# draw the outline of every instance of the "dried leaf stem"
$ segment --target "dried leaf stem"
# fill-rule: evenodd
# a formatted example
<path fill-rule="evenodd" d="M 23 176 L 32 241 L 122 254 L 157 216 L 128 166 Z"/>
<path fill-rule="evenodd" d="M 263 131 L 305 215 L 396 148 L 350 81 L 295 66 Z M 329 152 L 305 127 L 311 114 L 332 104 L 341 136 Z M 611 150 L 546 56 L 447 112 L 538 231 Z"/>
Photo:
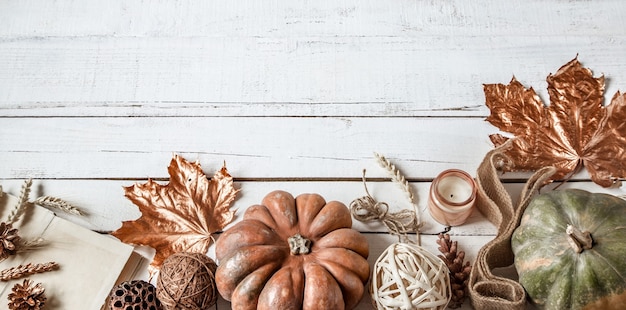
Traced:
<path fill-rule="evenodd" d="M 0 271 L 0 280 L 7 281 L 20 278 L 26 276 L 38 273 L 41 273 L 57 269 L 60 266 L 55 262 L 48 262 L 46 263 L 41 263 L 35 264 L 29 263 L 25 265 L 21 265 L 13 267 Z"/>

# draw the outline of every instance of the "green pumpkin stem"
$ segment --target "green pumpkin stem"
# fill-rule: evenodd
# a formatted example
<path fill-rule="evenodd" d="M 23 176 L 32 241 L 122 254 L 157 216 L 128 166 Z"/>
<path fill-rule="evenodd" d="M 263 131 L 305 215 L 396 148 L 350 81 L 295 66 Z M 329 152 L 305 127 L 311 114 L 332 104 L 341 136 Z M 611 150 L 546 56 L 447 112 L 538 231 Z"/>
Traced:
<path fill-rule="evenodd" d="M 591 249 L 593 246 L 593 240 L 589 231 L 585 231 L 583 232 L 575 226 L 568 224 L 566 230 L 566 232 L 569 238 L 568 240 L 573 249 L 578 253 L 580 253 L 584 250 Z"/>

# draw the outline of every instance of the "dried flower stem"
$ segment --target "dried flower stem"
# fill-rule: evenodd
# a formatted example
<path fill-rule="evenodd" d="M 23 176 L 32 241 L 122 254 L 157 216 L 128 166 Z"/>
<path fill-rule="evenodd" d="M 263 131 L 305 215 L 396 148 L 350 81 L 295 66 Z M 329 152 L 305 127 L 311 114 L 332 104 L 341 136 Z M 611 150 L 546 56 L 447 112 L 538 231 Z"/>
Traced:
<path fill-rule="evenodd" d="M 22 186 L 18 202 L 9 215 L 6 223 L 13 223 L 18 220 L 20 215 L 23 213 L 26 206 L 29 198 L 30 190 L 32 183 L 32 179 L 27 179 L 29 180 L 25 180 Z"/>
<path fill-rule="evenodd" d="M 48 262 L 46 263 L 32 264 L 30 263 L 26 265 L 21 265 L 0 271 L 0 280 L 7 281 L 20 278 L 26 276 L 38 273 L 41 273 L 57 269 L 60 266 L 55 262 Z"/>
<path fill-rule="evenodd" d="M 57 209 L 70 214 L 82 216 L 84 214 L 81 210 L 62 199 L 54 197 L 48 196 L 43 196 L 36 199 L 33 203 L 45 207 L 50 208 Z"/>

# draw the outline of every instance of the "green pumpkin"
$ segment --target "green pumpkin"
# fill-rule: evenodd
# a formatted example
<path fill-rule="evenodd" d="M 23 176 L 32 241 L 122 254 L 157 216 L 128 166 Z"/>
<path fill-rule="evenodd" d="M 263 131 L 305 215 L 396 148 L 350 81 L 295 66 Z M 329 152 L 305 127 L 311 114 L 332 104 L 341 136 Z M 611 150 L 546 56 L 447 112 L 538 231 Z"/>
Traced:
<path fill-rule="evenodd" d="M 519 226 L 513 234 L 511 243 L 515 258 L 515 266 L 518 272 L 520 282 L 526 290 L 532 302 L 542 309 L 626 309 L 626 201 L 612 195 L 593 193 L 582 190 L 567 189 L 554 191 L 536 196 L 530 203 L 524 213 Z"/>

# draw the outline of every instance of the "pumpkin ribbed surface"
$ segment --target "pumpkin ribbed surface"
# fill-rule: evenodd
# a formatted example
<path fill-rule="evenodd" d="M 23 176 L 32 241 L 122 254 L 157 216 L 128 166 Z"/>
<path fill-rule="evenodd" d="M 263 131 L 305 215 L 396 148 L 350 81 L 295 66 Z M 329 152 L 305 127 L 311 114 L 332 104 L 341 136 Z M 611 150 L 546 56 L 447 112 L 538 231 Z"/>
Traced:
<path fill-rule="evenodd" d="M 520 276 L 519 280 L 535 304 L 544 309 L 626 309 L 626 201 L 612 195 L 593 193 L 581 190 L 568 189 L 552 191 L 535 197 L 524 212 L 521 223 L 512 236 L 512 248 L 515 255 L 515 266 Z"/>
<path fill-rule="evenodd" d="M 219 264 L 216 274 L 217 288 L 224 299 L 231 301 L 232 309 L 350 309 L 355 307 L 364 293 L 364 284 L 368 281 L 370 269 L 367 260 L 369 252 L 367 240 L 358 231 L 351 229 L 352 221 L 348 208 L 340 202 L 327 202 L 318 194 L 303 194 L 294 199 L 291 194 L 281 191 L 274 191 L 266 196 L 260 205 L 254 205 L 247 209 L 242 220 L 222 234 L 216 242 L 216 254 Z"/>

